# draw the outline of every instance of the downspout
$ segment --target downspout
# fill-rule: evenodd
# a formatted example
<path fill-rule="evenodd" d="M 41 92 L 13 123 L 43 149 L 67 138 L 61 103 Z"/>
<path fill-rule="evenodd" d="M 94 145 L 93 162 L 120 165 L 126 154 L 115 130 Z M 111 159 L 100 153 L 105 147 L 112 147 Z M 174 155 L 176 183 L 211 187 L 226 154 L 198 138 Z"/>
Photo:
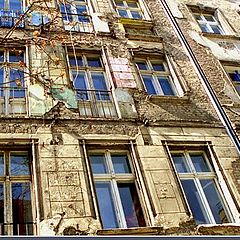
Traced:
<path fill-rule="evenodd" d="M 181 30 L 178 24 L 166 2 L 166 0 L 159 0 L 176 34 L 184 49 L 186 53 L 193 65 L 200 79 L 211 102 L 217 113 L 217 114 L 225 128 L 229 136 L 236 148 L 239 154 L 240 154 L 240 142 L 238 137 L 232 125 L 230 120 L 224 110 L 222 106 L 210 84 L 204 72 L 194 54 L 184 35 Z"/>

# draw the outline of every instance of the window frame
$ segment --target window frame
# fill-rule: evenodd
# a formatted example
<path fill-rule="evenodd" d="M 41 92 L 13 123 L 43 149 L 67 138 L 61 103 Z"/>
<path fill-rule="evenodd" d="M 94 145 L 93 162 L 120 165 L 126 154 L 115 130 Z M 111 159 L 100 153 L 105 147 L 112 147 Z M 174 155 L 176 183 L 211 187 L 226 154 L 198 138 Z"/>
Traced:
<path fill-rule="evenodd" d="M 160 96 L 171 97 L 178 96 L 180 95 L 177 84 L 176 85 L 175 80 L 171 73 L 168 61 L 162 58 L 156 58 L 136 56 L 134 59 L 135 66 L 144 88 L 148 95 L 156 96 Z M 144 82 L 143 75 L 147 76 L 151 76 L 153 84 L 154 90 L 157 94 L 149 94 L 145 83 Z M 173 94 L 164 94 L 164 91 L 162 87 L 159 82 L 158 77 L 162 77 L 166 78 Z M 152 62 L 154 62 L 162 64 L 165 70 L 166 71 L 157 71 L 153 69 Z M 145 62 L 148 69 L 146 70 L 141 70 L 138 65 L 137 62 Z"/>
<path fill-rule="evenodd" d="M 214 216 L 207 198 L 205 194 L 201 185 L 200 180 L 212 180 L 214 184 L 215 188 L 217 192 L 217 195 L 221 203 L 228 221 L 228 223 L 236 221 L 232 215 L 231 210 L 227 202 L 221 186 L 220 185 L 219 178 L 217 172 L 213 163 L 212 162 L 211 158 L 205 149 L 196 150 L 190 147 L 183 150 L 178 149 L 168 150 L 169 155 L 176 175 L 179 180 L 180 187 L 185 200 L 189 210 L 192 216 L 193 216 L 188 200 L 182 185 L 181 180 L 193 180 L 195 186 L 200 196 L 201 202 L 200 202 L 204 208 L 202 212 L 205 218 L 209 222 L 200 224 L 217 224 L 214 218 Z M 194 166 L 191 159 L 190 154 L 201 154 L 204 158 L 210 171 L 208 172 L 200 172 L 194 171 Z M 190 166 L 189 170 L 193 170 L 193 171 L 180 173 L 177 170 L 173 157 L 176 154 L 183 154 L 184 159 L 189 167 Z"/>
<path fill-rule="evenodd" d="M 137 195 L 138 200 L 141 208 L 143 218 L 146 226 L 147 226 L 147 220 L 145 211 L 143 206 L 142 199 L 142 195 L 140 194 L 135 173 L 135 171 L 132 160 L 132 157 L 130 153 L 127 149 L 121 150 L 105 147 L 107 148 L 101 148 L 92 150 L 90 149 L 87 154 L 88 158 L 89 165 L 91 170 L 91 175 L 94 187 L 95 196 L 97 197 L 95 182 L 109 182 L 111 189 L 112 193 L 112 197 L 116 218 L 118 225 L 117 229 L 120 228 L 128 228 L 127 223 L 125 216 L 121 199 L 117 184 L 120 183 L 125 183 L 134 184 Z M 129 173 L 114 173 L 113 164 L 111 158 L 111 154 L 115 155 L 116 154 L 126 155 L 127 156 L 129 168 L 131 172 Z M 96 154 L 103 154 L 106 160 L 106 165 L 109 169 L 108 168 L 109 172 L 102 174 L 94 173 L 91 166 L 91 162 L 90 157 Z M 97 210 L 98 210 L 103 229 L 104 228 L 103 223 L 101 217 L 99 203 L 97 199 L 97 206 L 98 204 Z M 139 225 L 135 227 L 140 227 Z M 104 229 L 109 229 L 108 227 Z"/>

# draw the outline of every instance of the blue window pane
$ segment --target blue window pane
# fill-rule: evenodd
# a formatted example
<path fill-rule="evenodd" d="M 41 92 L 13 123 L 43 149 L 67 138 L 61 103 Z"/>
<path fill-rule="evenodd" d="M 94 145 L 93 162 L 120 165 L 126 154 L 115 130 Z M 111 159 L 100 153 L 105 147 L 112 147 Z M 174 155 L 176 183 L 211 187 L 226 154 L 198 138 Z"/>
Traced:
<path fill-rule="evenodd" d="M 105 158 L 104 154 L 100 154 L 102 155 L 92 155 L 90 156 L 90 160 L 92 171 L 94 174 L 98 174 L 107 173 L 107 167 Z"/>
<path fill-rule="evenodd" d="M 134 19 L 142 19 L 142 16 L 140 12 L 136 11 L 131 11 L 132 17 Z"/>
<path fill-rule="evenodd" d="M 24 61 L 24 55 L 23 51 L 19 50 L 21 51 L 10 51 L 9 54 L 9 62 L 15 62 Z"/>
<path fill-rule="evenodd" d="M 9 0 L 9 2 L 10 10 L 17 11 L 21 11 L 22 9 L 22 0 Z M 2 1 L 4 0 L 0 0 Z"/>
<path fill-rule="evenodd" d="M 0 51 L 0 62 L 4 62 L 4 52 L 2 51 Z"/>
<path fill-rule="evenodd" d="M 73 20 L 72 13 L 72 9 L 70 4 L 61 4 L 60 7 L 60 12 L 61 10 L 63 20 L 67 21 L 71 21 Z"/>
<path fill-rule="evenodd" d="M 95 182 L 97 198 L 100 212 L 100 214 L 103 226 L 104 229 L 111 228 L 118 228 L 119 226 L 116 216 L 116 211 L 114 206 L 112 194 L 111 190 L 111 186 L 109 182 Z"/>
<path fill-rule="evenodd" d="M 193 180 L 181 180 L 182 185 L 192 213 L 196 224 L 205 224 L 210 223 L 207 218 L 206 215 L 203 204 L 202 204 L 200 196 L 196 187 Z"/>
<path fill-rule="evenodd" d="M 220 30 L 219 26 L 215 25 L 211 25 L 211 27 L 214 33 L 219 34 L 221 34 L 221 30 Z"/>
<path fill-rule="evenodd" d="M 233 73 L 228 73 L 230 77 L 232 80 L 232 81 L 236 81 L 239 82 L 240 80 L 240 75 L 238 71 L 237 70 Z"/>
<path fill-rule="evenodd" d="M 2 183 L 0 183 L 0 223 L 4 223 L 4 187 Z M 0 232 L 1 236 L 2 234 L 2 232 Z"/>
<path fill-rule="evenodd" d="M 214 16 L 208 15 L 204 15 L 205 19 L 210 22 L 215 22 L 214 18 L 212 17 Z"/>
<path fill-rule="evenodd" d="M 96 96 L 97 100 L 110 100 L 110 97 L 107 91 L 108 90 L 107 87 L 104 74 L 102 73 L 91 73 L 92 78 L 93 82 L 94 89 L 98 91 L 96 91 Z M 104 91 L 99 91 L 99 90 L 103 90 Z"/>
<path fill-rule="evenodd" d="M 120 16 L 125 18 L 129 18 L 129 17 L 126 10 L 118 10 L 118 12 Z"/>
<path fill-rule="evenodd" d="M 211 171 L 203 155 L 201 154 L 196 155 L 190 154 L 191 159 L 197 173 L 198 172 L 209 172 Z"/>
<path fill-rule="evenodd" d="M 123 1 L 115 1 L 116 5 L 119 6 L 124 6 L 124 5 Z"/>
<path fill-rule="evenodd" d="M 91 67 L 98 67 L 96 68 L 101 67 L 102 67 L 102 65 L 101 61 L 99 57 L 87 57 L 88 66 Z"/>
<path fill-rule="evenodd" d="M 77 14 L 87 14 L 87 9 L 85 5 L 78 5 L 76 6 Z"/>
<path fill-rule="evenodd" d="M 24 80 L 24 73 L 22 71 L 15 69 L 10 69 L 10 97 L 13 98 L 23 98 L 25 97 Z"/>
<path fill-rule="evenodd" d="M 145 86 L 147 90 L 147 93 L 150 95 L 155 95 L 157 94 L 153 84 L 153 80 L 152 76 L 144 75 L 143 76 L 142 75 Z"/>
<path fill-rule="evenodd" d="M 74 57 L 69 57 L 69 62 L 71 67 L 74 66 L 83 66 L 83 64 L 82 57 L 80 56 L 76 56 L 76 58 Z"/>
<path fill-rule="evenodd" d="M 30 175 L 30 163 L 29 158 L 27 153 L 11 153 L 10 156 L 11 168 L 10 166 L 11 172 L 11 176 L 28 175 Z"/>
<path fill-rule="evenodd" d="M 183 154 L 176 154 L 172 155 L 172 156 L 177 172 L 181 173 L 190 172 L 186 163 L 185 158 Z"/>
<path fill-rule="evenodd" d="M 127 2 L 127 5 L 131 8 L 138 8 L 138 6 L 136 2 Z"/>
<path fill-rule="evenodd" d="M 4 9 L 4 0 L 1 0 L 0 3 L 0 10 L 3 9 Z"/>
<path fill-rule="evenodd" d="M 139 69 L 142 70 L 148 70 L 148 66 L 147 66 L 146 62 L 138 62 L 136 63 Z"/>
<path fill-rule="evenodd" d="M 145 226 L 145 221 L 143 215 L 142 209 L 139 201 L 137 192 L 134 184 L 132 183 L 117 183 L 118 187 L 122 205 L 127 225 L 127 227 L 141 227 Z"/>
<path fill-rule="evenodd" d="M 1 152 L 0 154 L 0 176 L 3 176 L 4 174 L 4 156 Z"/>
<path fill-rule="evenodd" d="M 26 228 L 26 224 L 23 223 L 30 223 L 33 221 L 32 214 L 31 194 L 30 187 L 30 183 L 12 183 L 12 212 L 15 213 L 11 216 L 13 216 L 13 234 L 16 235 L 32 235 L 33 233 L 33 229 L 31 225 L 28 225 L 28 229 Z"/>
<path fill-rule="evenodd" d="M 168 95 L 173 96 L 175 95 L 173 90 L 169 81 L 169 78 L 165 77 L 158 77 L 158 80 L 162 89 L 164 95 Z"/>
<path fill-rule="evenodd" d="M 131 173 L 131 169 L 130 168 L 128 159 L 127 155 L 120 155 L 118 154 L 114 155 L 116 154 L 112 155 L 114 154 L 111 155 L 114 171 L 116 173 Z"/>
<path fill-rule="evenodd" d="M 3 97 L 4 95 L 4 83 L 3 85 L 4 81 L 4 69 L 2 68 L 0 68 L 0 97 Z"/>
<path fill-rule="evenodd" d="M 202 32 L 210 32 L 210 31 L 207 26 L 206 24 L 200 24 L 200 29 L 201 27 Z"/>
<path fill-rule="evenodd" d="M 197 21 L 198 20 L 202 20 L 201 16 L 197 14 L 194 14 L 194 15 Z"/>
<path fill-rule="evenodd" d="M 206 179 L 208 180 L 200 180 L 201 185 L 203 189 L 208 202 L 215 220 L 217 224 L 227 223 L 229 222 L 225 211 L 223 205 L 221 201 L 215 185 L 213 180 Z"/>
<path fill-rule="evenodd" d="M 165 71 L 165 67 L 164 67 L 163 63 L 152 63 L 153 70 L 156 71 Z"/>
<path fill-rule="evenodd" d="M 80 100 L 88 100 L 89 98 L 87 91 L 86 76 L 84 72 L 80 72 L 72 71 L 73 80 L 74 88 L 76 89 L 77 93 L 77 99 Z"/>

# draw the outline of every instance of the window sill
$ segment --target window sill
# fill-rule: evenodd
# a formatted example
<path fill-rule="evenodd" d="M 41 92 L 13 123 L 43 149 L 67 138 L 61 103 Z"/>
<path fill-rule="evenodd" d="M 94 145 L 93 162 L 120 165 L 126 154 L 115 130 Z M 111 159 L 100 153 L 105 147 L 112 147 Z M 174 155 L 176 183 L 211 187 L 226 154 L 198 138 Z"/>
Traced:
<path fill-rule="evenodd" d="M 154 95 L 148 95 L 147 99 L 148 99 L 152 102 L 154 103 L 167 102 L 177 103 L 182 102 L 180 103 L 187 102 L 189 101 L 189 97 L 187 95 L 181 96 L 170 96 Z"/>
<path fill-rule="evenodd" d="M 129 228 L 123 229 L 119 228 L 115 229 L 109 229 L 99 230 L 97 231 L 97 235 L 157 235 L 164 231 L 163 227 L 137 227 L 135 228 Z"/>
<path fill-rule="evenodd" d="M 240 40 L 240 37 L 235 35 L 223 34 L 219 34 L 206 32 L 202 32 L 201 35 L 205 37 L 211 38 L 224 39 L 236 40 Z"/>
<path fill-rule="evenodd" d="M 120 24 L 121 22 L 124 26 L 128 26 L 128 25 L 132 27 L 134 26 L 137 27 L 137 26 L 141 28 L 145 28 L 148 29 L 153 27 L 154 25 L 152 21 L 148 20 L 140 19 L 124 18 L 120 18 Z"/>

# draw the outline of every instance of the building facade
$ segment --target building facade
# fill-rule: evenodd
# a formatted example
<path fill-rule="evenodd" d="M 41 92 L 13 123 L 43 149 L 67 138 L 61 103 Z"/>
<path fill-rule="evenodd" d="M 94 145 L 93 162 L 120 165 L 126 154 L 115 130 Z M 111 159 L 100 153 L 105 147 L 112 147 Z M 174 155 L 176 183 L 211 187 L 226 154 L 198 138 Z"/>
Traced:
<path fill-rule="evenodd" d="M 0 2 L 0 163 L 0 235 L 30 235 L 43 236 L 68 235 L 238 235 L 240 228 L 240 169 L 239 149 L 240 74 L 240 46 L 239 5 L 236 1 L 218 0 L 211 1 L 199 0 L 38 0 L 5 0 Z"/>

